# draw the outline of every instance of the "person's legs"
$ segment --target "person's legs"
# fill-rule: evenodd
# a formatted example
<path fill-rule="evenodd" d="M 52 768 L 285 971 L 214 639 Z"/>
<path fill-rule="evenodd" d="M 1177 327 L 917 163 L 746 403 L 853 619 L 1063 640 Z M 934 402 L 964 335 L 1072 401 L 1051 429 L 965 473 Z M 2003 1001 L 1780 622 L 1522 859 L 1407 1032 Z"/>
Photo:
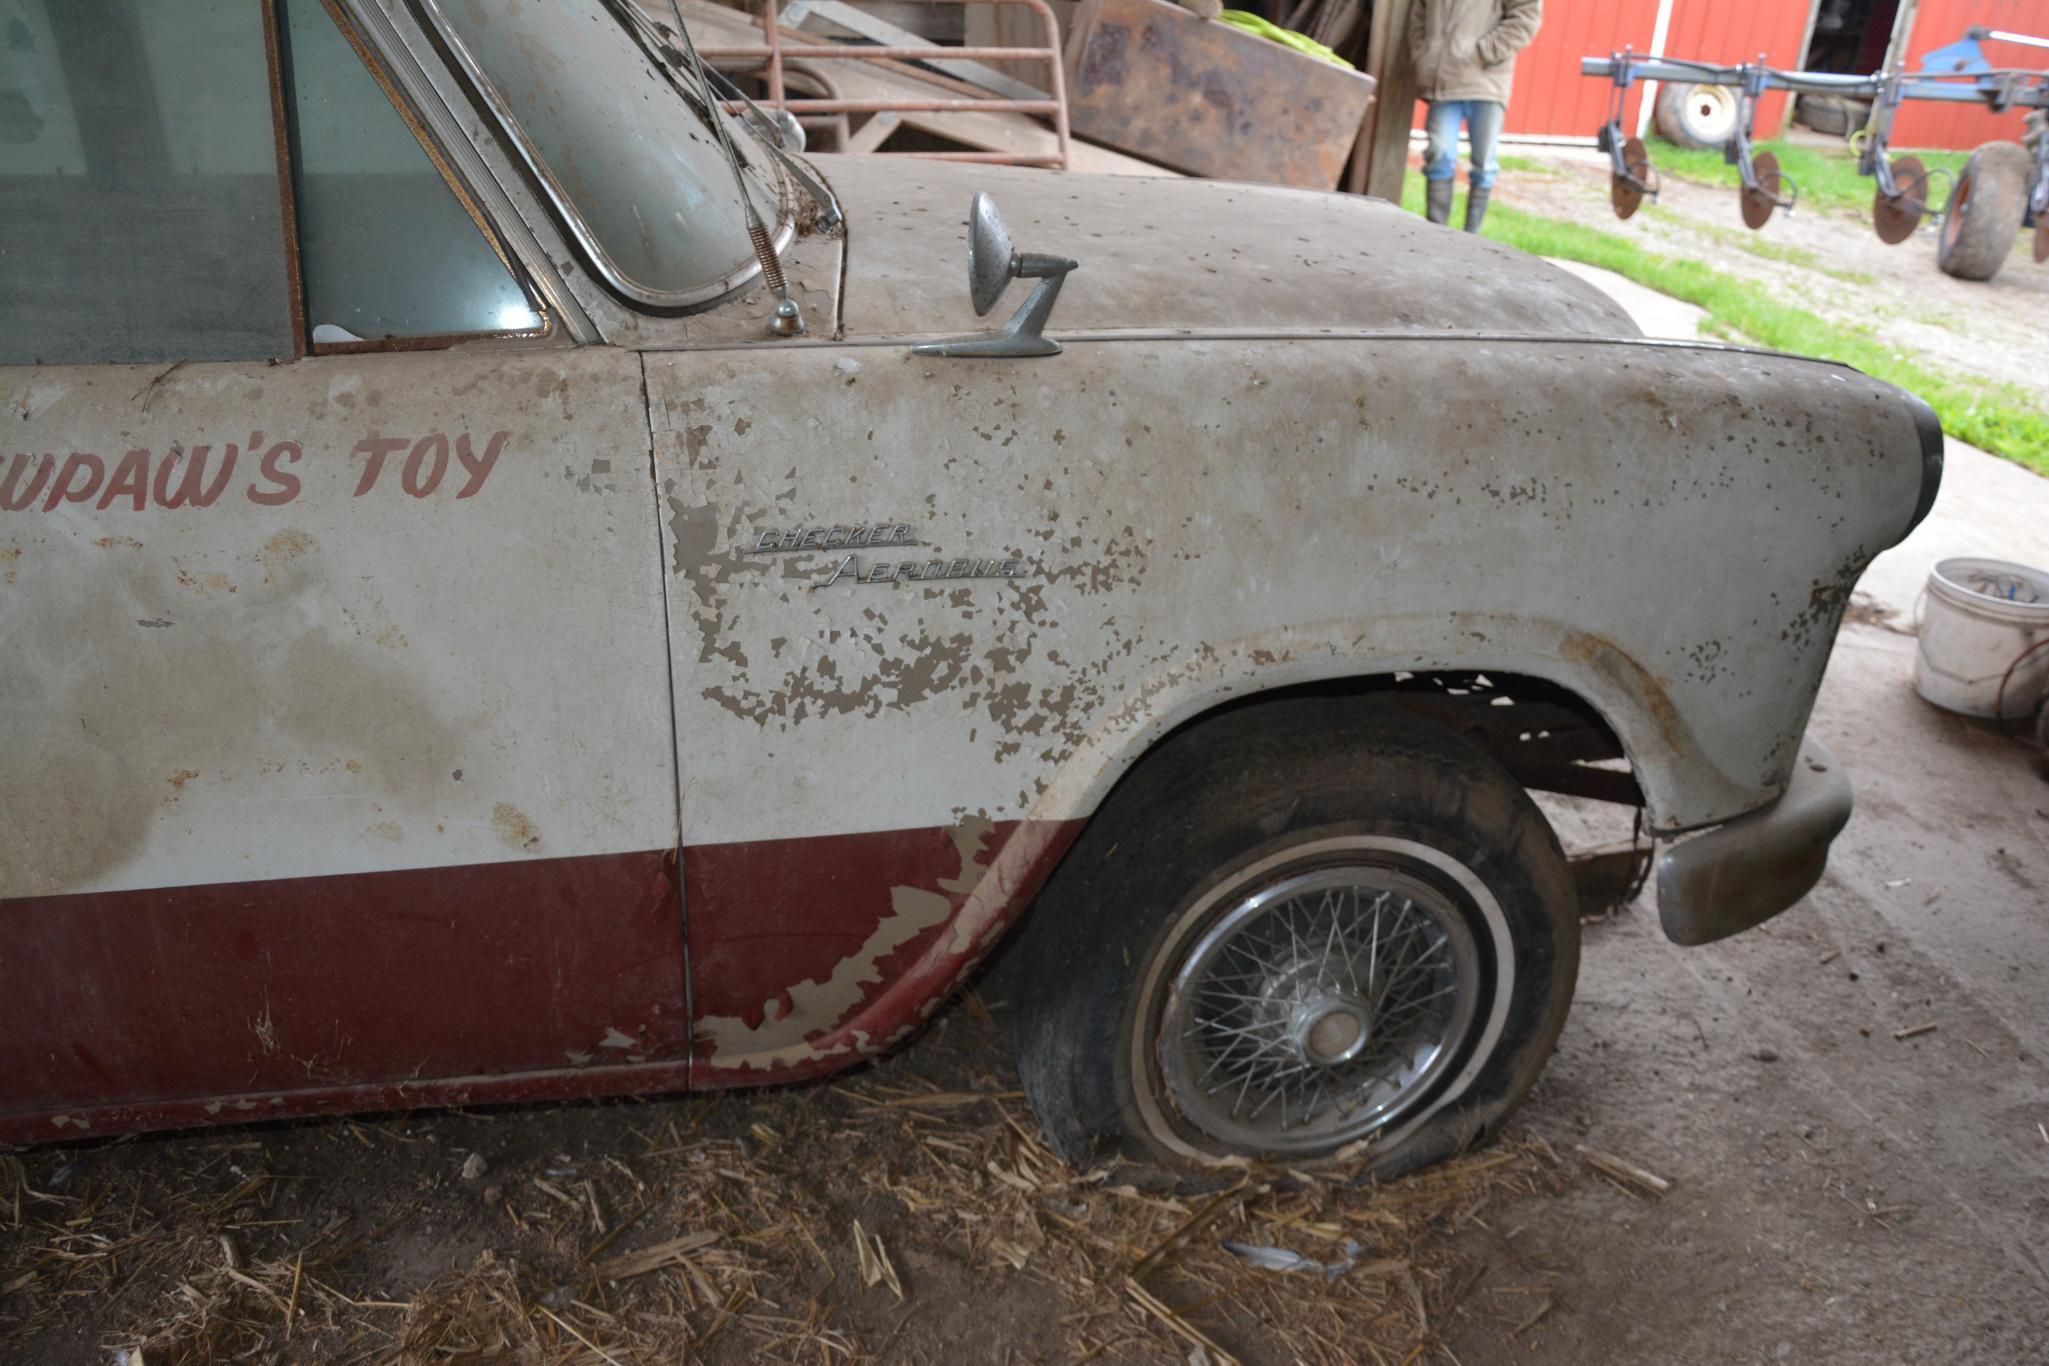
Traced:
<path fill-rule="evenodd" d="M 1498 175 L 1499 168 L 1496 153 L 1505 112 L 1503 104 L 1490 101 L 1470 101 L 1466 121 L 1471 145 L 1471 167 L 1465 231 L 1478 232 L 1485 216 L 1492 187 Z"/>
<path fill-rule="evenodd" d="M 1458 101 L 1442 101 L 1429 104 L 1426 120 L 1427 149 L 1423 173 L 1426 181 L 1427 216 L 1431 222 L 1445 224 L 1449 221 L 1456 168 L 1458 133 L 1465 114 L 1465 104 Z"/>

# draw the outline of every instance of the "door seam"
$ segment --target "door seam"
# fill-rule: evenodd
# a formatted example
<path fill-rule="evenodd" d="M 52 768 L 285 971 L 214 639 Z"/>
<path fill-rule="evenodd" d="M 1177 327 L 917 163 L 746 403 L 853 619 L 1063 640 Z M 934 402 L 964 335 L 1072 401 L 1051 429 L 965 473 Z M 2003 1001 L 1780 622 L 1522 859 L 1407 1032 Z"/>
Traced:
<path fill-rule="evenodd" d="M 675 571 L 668 561 L 668 547 L 663 535 L 661 488 L 656 437 L 652 423 L 652 399 L 645 352 L 633 352 L 640 371 L 640 388 L 647 439 L 647 462 L 651 503 L 654 514 L 663 629 L 663 660 L 666 673 L 673 791 L 675 904 L 679 925 L 686 1037 L 684 1054 L 686 1089 L 694 1089 L 695 1041 L 694 975 L 690 949 L 689 914 L 684 888 L 682 839 L 681 834 L 683 790 L 681 767 L 679 713 L 669 587 Z"/>

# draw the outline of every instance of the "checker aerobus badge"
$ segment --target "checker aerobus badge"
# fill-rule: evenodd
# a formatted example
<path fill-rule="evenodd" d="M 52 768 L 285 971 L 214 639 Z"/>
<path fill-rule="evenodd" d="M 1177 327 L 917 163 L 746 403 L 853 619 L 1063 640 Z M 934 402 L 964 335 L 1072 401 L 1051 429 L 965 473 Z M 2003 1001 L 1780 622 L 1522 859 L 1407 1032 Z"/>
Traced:
<path fill-rule="evenodd" d="M 751 553 L 839 552 L 838 562 L 830 575 L 812 587 L 825 588 L 841 583 L 868 585 L 974 579 L 1018 579 L 1025 573 L 1026 563 L 1021 557 L 931 557 L 923 553 L 925 545 L 910 524 L 881 523 L 766 530 L 761 533 Z"/>

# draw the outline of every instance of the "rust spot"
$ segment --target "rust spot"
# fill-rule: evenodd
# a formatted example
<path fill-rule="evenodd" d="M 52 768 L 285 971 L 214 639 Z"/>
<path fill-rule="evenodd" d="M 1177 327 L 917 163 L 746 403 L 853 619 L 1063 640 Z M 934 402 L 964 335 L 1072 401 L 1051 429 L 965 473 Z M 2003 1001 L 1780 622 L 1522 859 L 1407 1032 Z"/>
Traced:
<path fill-rule="evenodd" d="M 362 765 L 360 761 L 352 758 L 345 761 L 344 767 L 351 773 L 358 773 L 362 772 Z"/>
<path fill-rule="evenodd" d="M 274 582 L 274 576 L 282 565 L 306 553 L 314 544 L 313 539 L 304 532 L 288 528 L 277 532 L 254 557 L 265 569 L 264 582 Z"/>
<path fill-rule="evenodd" d="M 167 782 L 171 790 L 162 800 L 165 806 L 177 802 L 187 784 L 199 776 L 198 770 L 180 769 L 170 775 Z"/>
<path fill-rule="evenodd" d="M 541 844 L 540 832 L 527 816 L 512 804 L 500 802 L 494 805 L 491 824 L 501 840 L 510 848 L 521 851 L 538 849 Z"/>
<path fill-rule="evenodd" d="M 405 837 L 403 828 L 398 822 L 389 820 L 371 824 L 363 833 L 368 838 L 393 843 L 402 843 Z"/>
<path fill-rule="evenodd" d="M 1564 658 L 1583 665 L 1605 676 L 1625 691 L 1641 698 L 1665 742 L 1681 753 L 1694 753 L 1690 733 L 1661 682 L 1611 641 L 1594 633 L 1572 632 L 1561 642 L 1560 653 Z"/>
<path fill-rule="evenodd" d="M 143 543 L 131 537 L 125 536 L 108 536 L 95 539 L 92 543 L 96 548 L 109 549 L 117 547 L 130 548 L 139 550 L 144 548 Z M 0 554 L 0 560 L 8 557 Z M 13 554 L 19 555 L 18 548 Z"/>

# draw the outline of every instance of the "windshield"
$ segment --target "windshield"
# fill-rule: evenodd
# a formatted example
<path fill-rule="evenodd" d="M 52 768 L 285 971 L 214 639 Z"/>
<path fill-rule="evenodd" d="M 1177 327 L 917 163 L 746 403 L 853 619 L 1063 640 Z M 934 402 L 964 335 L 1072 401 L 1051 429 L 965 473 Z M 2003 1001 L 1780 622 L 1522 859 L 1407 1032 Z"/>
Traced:
<path fill-rule="evenodd" d="M 699 101 L 684 98 L 649 52 L 603 0 L 421 0 L 563 214 L 572 232 L 613 287 L 638 302 L 667 307 L 689 306 L 722 297 L 760 271 L 731 169 Z M 776 227 L 778 249 L 793 231 L 773 158 L 758 154 L 741 121 L 716 111 L 726 123 L 761 221 Z"/>

